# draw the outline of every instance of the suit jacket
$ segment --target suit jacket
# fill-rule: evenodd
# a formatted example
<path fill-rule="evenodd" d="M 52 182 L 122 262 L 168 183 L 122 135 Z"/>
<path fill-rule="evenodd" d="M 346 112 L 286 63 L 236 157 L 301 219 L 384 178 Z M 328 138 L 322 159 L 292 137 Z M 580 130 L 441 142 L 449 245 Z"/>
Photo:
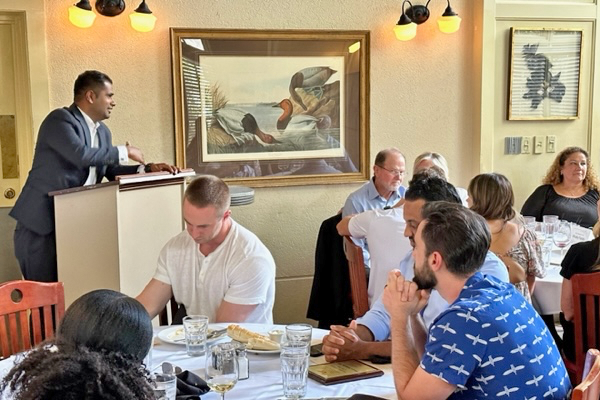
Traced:
<path fill-rule="evenodd" d="M 318 328 L 329 329 L 330 325 L 347 325 L 353 318 L 352 302 L 350 295 L 350 284 L 348 263 L 343 250 L 343 238 L 337 233 L 336 225 L 342 220 L 342 215 L 338 214 L 322 222 L 318 235 L 315 254 L 315 273 L 307 313 L 307 318 L 318 320 Z"/>
<path fill-rule="evenodd" d="M 54 213 L 53 198 L 47 196 L 49 192 L 81 186 L 86 182 L 90 166 L 96 166 L 98 184 L 105 176 L 112 181 L 117 174 L 136 173 L 138 166 L 119 166 L 118 148 L 112 146 L 110 130 L 101 122 L 97 130 L 98 140 L 98 148 L 91 147 L 89 130 L 83 116 L 74 103 L 70 107 L 57 109 L 51 112 L 42 123 L 38 134 L 32 167 L 22 191 L 13 208 L 9 214 L 26 228 L 40 235 L 47 235 L 54 231 Z"/>

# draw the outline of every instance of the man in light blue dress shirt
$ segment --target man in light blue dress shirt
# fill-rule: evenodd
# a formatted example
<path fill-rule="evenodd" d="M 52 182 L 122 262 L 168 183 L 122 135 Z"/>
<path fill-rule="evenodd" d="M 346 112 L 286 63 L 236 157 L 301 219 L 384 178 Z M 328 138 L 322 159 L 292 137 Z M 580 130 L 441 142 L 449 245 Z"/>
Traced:
<path fill-rule="evenodd" d="M 342 210 L 342 217 L 355 214 L 361 213 L 368 210 L 390 208 L 403 198 L 406 188 L 402 186 L 403 181 L 406 171 L 406 164 L 404 155 L 396 148 L 388 148 L 380 151 L 376 156 L 373 168 L 373 178 L 358 189 L 349 195 Z M 370 259 L 368 251 L 368 245 L 364 239 L 354 239 L 355 243 L 363 248 L 363 256 L 365 264 L 368 268 Z"/>

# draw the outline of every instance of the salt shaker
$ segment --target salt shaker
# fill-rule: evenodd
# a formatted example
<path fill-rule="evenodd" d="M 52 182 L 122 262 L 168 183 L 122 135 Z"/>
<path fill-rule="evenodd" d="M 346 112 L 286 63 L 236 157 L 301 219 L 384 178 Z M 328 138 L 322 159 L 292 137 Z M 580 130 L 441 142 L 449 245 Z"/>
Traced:
<path fill-rule="evenodd" d="M 245 347 L 241 346 L 236 349 L 237 361 L 238 359 L 239 380 L 244 380 L 249 378 L 249 361 L 247 357 L 247 353 Z"/>

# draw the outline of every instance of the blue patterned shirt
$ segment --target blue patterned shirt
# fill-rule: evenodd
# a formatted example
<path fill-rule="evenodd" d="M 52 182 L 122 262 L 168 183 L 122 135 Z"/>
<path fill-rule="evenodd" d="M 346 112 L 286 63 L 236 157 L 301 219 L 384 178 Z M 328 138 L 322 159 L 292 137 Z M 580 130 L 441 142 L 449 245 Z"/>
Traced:
<path fill-rule="evenodd" d="M 485 276 L 478 272 L 468 279 L 457 300 L 435 320 L 430 327 L 424 355 L 420 366 L 426 371 L 458 387 L 449 399 L 562 399 L 569 399 L 571 386 L 564 363 L 548 329 L 533 307 L 515 289 L 513 285 L 501 282 L 493 277 Z"/>

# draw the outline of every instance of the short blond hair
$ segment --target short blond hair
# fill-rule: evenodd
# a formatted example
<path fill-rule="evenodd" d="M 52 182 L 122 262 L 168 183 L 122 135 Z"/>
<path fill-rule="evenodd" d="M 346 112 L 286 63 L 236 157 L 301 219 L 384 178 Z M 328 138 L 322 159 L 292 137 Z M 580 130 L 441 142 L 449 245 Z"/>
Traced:
<path fill-rule="evenodd" d="M 219 213 L 225 212 L 230 206 L 230 196 L 229 189 L 226 183 L 218 177 L 211 175 L 202 175 L 188 184 L 184 195 L 184 199 L 194 206 L 200 208 L 204 208 L 212 205 Z"/>
<path fill-rule="evenodd" d="M 413 166 L 413 176 L 417 171 L 417 166 L 421 161 L 426 160 L 430 160 L 433 164 L 435 166 L 442 170 L 444 174 L 445 179 L 449 181 L 449 169 L 448 164 L 445 158 L 441 154 L 434 152 L 425 152 L 416 157 Z"/>

